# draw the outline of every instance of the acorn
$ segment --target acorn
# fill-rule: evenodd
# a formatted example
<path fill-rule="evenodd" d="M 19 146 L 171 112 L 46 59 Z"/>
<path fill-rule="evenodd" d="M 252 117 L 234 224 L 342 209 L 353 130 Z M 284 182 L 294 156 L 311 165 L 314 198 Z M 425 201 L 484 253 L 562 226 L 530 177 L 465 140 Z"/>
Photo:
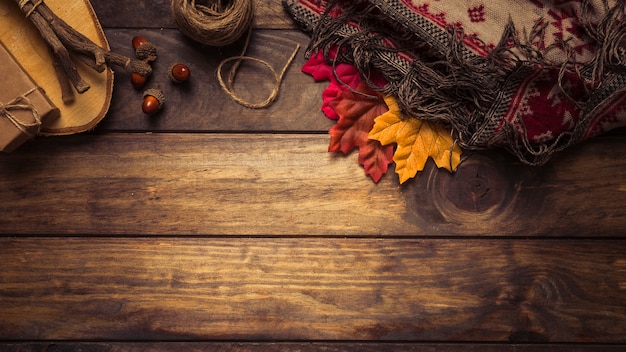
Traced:
<path fill-rule="evenodd" d="M 143 37 L 137 36 L 132 39 L 132 45 L 135 51 L 135 56 L 140 60 L 148 61 L 149 62 L 157 60 L 157 50 L 155 45 Z"/>
<path fill-rule="evenodd" d="M 142 45 L 149 41 L 145 38 L 141 36 L 136 36 L 132 38 L 132 46 L 134 50 L 136 50 Z"/>
<path fill-rule="evenodd" d="M 164 96 L 162 91 L 158 89 L 151 88 L 146 90 L 143 94 L 142 111 L 147 115 L 154 115 L 163 107 L 164 103 Z"/>
<path fill-rule="evenodd" d="M 152 68 L 147 62 L 143 61 L 133 60 L 131 63 L 131 71 L 132 69 L 131 78 L 131 83 L 134 87 L 138 89 L 144 86 L 149 77 L 152 73 Z"/>
<path fill-rule="evenodd" d="M 175 83 L 182 83 L 186 81 L 190 78 L 190 72 L 189 67 L 184 64 L 180 63 L 176 63 L 171 65 L 168 71 L 168 75 L 171 81 Z"/>

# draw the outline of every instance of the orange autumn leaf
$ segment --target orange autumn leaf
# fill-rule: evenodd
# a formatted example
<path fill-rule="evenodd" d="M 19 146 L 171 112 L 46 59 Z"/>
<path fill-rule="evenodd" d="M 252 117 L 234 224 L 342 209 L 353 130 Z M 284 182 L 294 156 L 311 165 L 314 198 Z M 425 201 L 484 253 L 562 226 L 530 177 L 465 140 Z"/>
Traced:
<path fill-rule="evenodd" d="M 387 171 L 388 165 L 392 162 L 393 152 L 393 146 L 383 146 L 377 141 L 369 139 L 368 135 L 374 124 L 374 119 L 387 111 L 387 107 L 381 96 L 367 86 L 364 82 L 360 82 L 354 91 L 348 89 L 339 91 L 336 98 L 329 102 L 329 105 L 339 117 L 338 121 L 329 131 L 331 138 L 329 145 L 329 152 L 342 151 L 345 155 L 357 147 L 359 151 L 359 162 L 364 168 L 366 173 L 377 183 Z"/>
<path fill-rule="evenodd" d="M 375 183 L 378 183 L 382 177 L 387 172 L 389 165 L 392 161 L 394 147 L 392 145 L 382 146 L 379 141 L 369 140 L 366 144 L 359 147 L 358 161 L 364 168 L 366 174 L 370 176 Z"/>
<path fill-rule="evenodd" d="M 429 157 L 433 159 L 439 168 L 444 168 L 451 172 L 455 170 L 460 162 L 461 148 L 455 144 L 449 131 L 443 126 L 434 122 L 404 117 L 394 97 L 389 96 L 384 98 L 389 110 L 375 119 L 375 124 L 369 134 L 369 138 L 380 141 L 381 145 L 386 145 L 395 143 L 397 147 L 392 160 L 396 163 L 396 172 L 399 176 L 401 184 L 416 175 L 418 171 L 422 171 Z"/>

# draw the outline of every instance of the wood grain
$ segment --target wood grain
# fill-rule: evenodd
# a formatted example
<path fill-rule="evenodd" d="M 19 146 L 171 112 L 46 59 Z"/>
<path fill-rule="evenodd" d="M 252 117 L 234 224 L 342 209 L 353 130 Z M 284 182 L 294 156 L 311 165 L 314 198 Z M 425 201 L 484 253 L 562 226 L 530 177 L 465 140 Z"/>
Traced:
<path fill-rule="evenodd" d="M 43 340 L 96 340 L 107 339 L 131 341 L 266 340 L 329 340 L 557 342 L 624 342 L 626 338 L 626 241 L 496 240 L 449 240 L 253 238 L 223 239 L 213 238 L 4 238 L 0 240 L 0 317 L 0 339 Z"/>
<path fill-rule="evenodd" d="M 120 13 L 120 3 L 107 0 L 90 0 L 104 27 L 117 28 L 177 28 L 171 14 L 170 5 L 170 0 L 137 1 L 124 2 L 124 13 Z M 282 8 L 281 0 L 253 0 L 256 6 L 254 28 L 277 29 L 291 29 L 295 28 L 293 21 Z"/>
<path fill-rule="evenodd" d="M 523 167 L 501 154 L 481 154 L 472 156 L 452 175 L 430 166 L 414 180 L 401 187 L 392 171 L 378 184 L 374 184 L 357 164 L 355 154 L 345 158 L 327 152 L 328 137 L 323 135 L 175 134 L 154 133 L 89 135 L 39 139 L 8 155 L 0 155 L 0 212 L 0 233 L 11 235 L 56 234 L 107 235 L 142 234 L 165 235 L 230 235 L 457 236 L 624 236 L 626 232 L 624 171 L 626 159 L 619 150 L 608 150 L 618 142 L 611 138 L 599 138 L 558 156 L 547 167 Z M 478 196 L 471 187 L 478 180 L 487 183 L 489 203 L 472 207 Z M 484 177 L 476 171 L 476 162 L 486 172 Z"/>
<path fill-rule="evenodd" d="M 288 352 L 317 352 L 376 352 L 385 351 L 408 352 L 622 352 L 626 346 L 622 345 L 602 345 L 522 344 L 440 343 L 372 343 L 328 342 L 268 342 L 264 343 L 252 342 L 197 342 L 193 343 L 181 342 L 160 342 L 126 343 L 119 342 L 95 343 L 44 343 L 0 344 L 0 350 L 7 352 L 30 352 L 34 351 L 47 352 L 165 352 L 177 351 L 194 352 Z"/>

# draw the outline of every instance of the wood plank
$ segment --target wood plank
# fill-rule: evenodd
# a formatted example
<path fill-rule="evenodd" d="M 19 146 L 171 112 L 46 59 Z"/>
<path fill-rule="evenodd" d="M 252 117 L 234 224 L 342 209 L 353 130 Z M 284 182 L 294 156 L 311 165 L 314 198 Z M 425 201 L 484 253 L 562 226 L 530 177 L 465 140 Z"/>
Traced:
<path fill-rule="evenodd" d="M 453 175 L 433 167 L 432 163 L 412 181 L 400 187 L 392 171 L 377 185 L 366 177 L 354 154 L 346 158 L 327 152 L 328 137 L 324 135 L 186 134 L 110 134 L 39 138 L 11 154 L 0 156 L 0 233 L 11 235 L 29 234 L 184 235 L 422 236 L 624 236 L 626 232 L 626 158 L 623 138 L 598 138 L 558 155 L 545 167 L 520 166 L 504 153 L 481 153 L 470 156 Z"/>
<path fill-rule="evenodd" d="M 120 28 L 176 28 L 176 24 L 172 17 L 170 6 L 170 0 L 134 1 L 121 3 L 108 0 L 90 0 L 98 16 L 103 27 Z M 294 22 L 282 8 L 281 0 L 254 0 L 256 8 L 254 24 L 255 28 L 275 29 L 291 29 L 295 28 Z"/>
<path fill-rule="evenodd" d="M 130 83 L 130 73 L 123 71 L 116 72 L 114 91 L 109 113 L 98 127 L 98 131 L 306 131 L 327 132 L 333 123 L 321 113 L 322 99 L 321 95 L 328 83 L 314 83 L 312 77 L 301 72 L 301 68 L 305 61 L 303 48 L 289 68 L 280 88 L 278 97 L 270 107 L 263 109 L 250 109 L 236 103 L 221 89 L 216 78 L 217 67 L 223 59 L 239 54 L 240 48 L 235 47 L 218 50 L 197 45 L 187 40 L 177 30 L 136 30 L 121 29 L 106 31 L 112 50 L 127 55 L 132 55 L 131 38 L 140 34 L 157 45 L 159 58 L 152 66 L 154 71 L 145 88 L 160 88 L 165 95 L 165 107 L 157 116 L 147 117 L 141 110 L 143 89 L 136 90 Z M 282 69 L 297 44 L 306 47 L 308 40 L 306 35 L 297 31 L 264 31 L 255 31 L 247 55 L 265 60 L 278 72 Z M 274 87 L 275 81 L 268 70 L 259 64 L 244 62 L 238 72 L 235 88 L 240 96 L 251 102 L 260 102 L 266 99 Z M 188 65 L 192 74 L 191 80 L 182 86 L 171 83 L 166 72 L 174 62 L 182 62 Z M 229 70 L 224 70 L 225 78 Z"/>
<path fill-rule="evenodd" d="M 594 343 L 626 343 L 626 242 L 605 240 L 445 240 L 302 238 L 96 238 L 0 238 L 0 340 L 116 340 L 123 341 L 280 340 L 342 340 Z"/>
<path fill-rule="evenodd" d="M 336 343 L 328 342 L 317 343 L 313 342 L 273 342 L 269 343 L 247 342 L 166 342 L 118 343 L 114 342 L 100 343 L 26 343 L 0 344 L 0 350 L 7 352 L 30 352 L 34 351 L 49 352 L 131 352 L 169 352 L 174 351 L 197 352 L 291 352 L 295 351 L 306 352 L 322 351 L 327 352 L 353 351 L 366 352 L 394 351 L 399 352 L 619 352 L 624 351 L 626 345 L 579 345 L 535 344 L 530 345 L 516 344 L 480 344 L 460 343 L 456 344 L 436 343 L 362 343 L 340 342 Z"/>

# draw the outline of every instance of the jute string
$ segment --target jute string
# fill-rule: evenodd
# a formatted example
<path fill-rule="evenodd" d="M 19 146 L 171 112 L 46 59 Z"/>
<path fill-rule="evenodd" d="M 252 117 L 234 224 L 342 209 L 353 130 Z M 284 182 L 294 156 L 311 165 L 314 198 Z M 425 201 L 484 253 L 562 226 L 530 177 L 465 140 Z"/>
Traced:
<path fill-rule="evenodd" d="M 29 11 L 25 12 L 25 15 L 28 19 L 37 8 L 39 6 L 45 1 L 41 0 L 34 1 L 30 0 L 19 0 L 18 5 L 22 11 L 24 11 L 25 6 L 32 3 L 32 7 Z"/>
<path fill-rule="evenodd" d="M 30 137 L 34 136 L 38 133 L 38 129 L 34 134 L 29 130 L 33 127 L 39 127 L 42 123 L 40 115 L 37 110 L 27 96 L 36 90 L 37 86 L 22 95 L 5 104 L 0 101 L 0 117 L 4 116 L 17 128 L 22 132 Z M 20 121 L 10 112 L 15 110 L 27 110 L 31 111 L 35 122 L 29 123 Z"/>
<path fill-rule="evenodd" d="M 173 16 L 180 31 L 193 40 L 206 45 L 219 47 L 233 44 L 246 34 L 245 43 L 240 55 L 224 59 L 217 68 L 217 79 L 222 89 L 236 102 L 249 108 L 265 108 L 272 104 L 277 96 L 285 73 L 301 47 L 298 44 L 279 74 L 267 61 L 245 55 L 250 42 L 254 17 L 254 0 L 205 0 L 201 1 L 189 0 L 171 0 L 171 7 Z M 275 85 L 267 99 L 261 102 L 249 102 L 237 95 L 234 88 L 234 82 L 238 68 L 243 60 L 256 62 L 268 68 L 275 80 Z M 224 65 L 235 61 L 230 68 L 228 79 L 224 80 L 222 73 Z"/>

